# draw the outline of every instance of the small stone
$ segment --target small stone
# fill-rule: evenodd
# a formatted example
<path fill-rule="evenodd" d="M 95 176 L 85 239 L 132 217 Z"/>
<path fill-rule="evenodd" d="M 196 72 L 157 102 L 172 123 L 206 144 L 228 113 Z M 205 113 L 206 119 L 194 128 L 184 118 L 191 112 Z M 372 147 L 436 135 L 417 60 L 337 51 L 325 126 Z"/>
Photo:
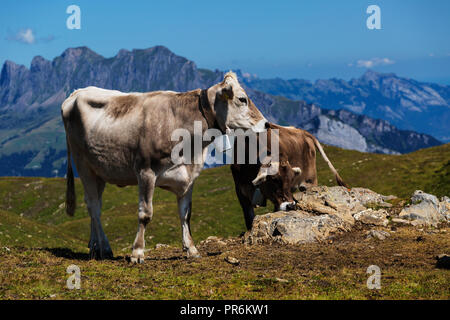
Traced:
<path fill-rule="evenodd" d="M 393 218 L 391 221 L 394 223 L 408 225 L 412 224 L 411 223 L 411 222 L 407 220 L 398 218 Z"/>
<path fill-rule="evenodd" d="M 368 209 L 357 213 L 353 216 L 355 220 L 360 221 L 361 223 L 380 226 L 387 226 L 388 222 L 389 222 L 386 217 L 387 217 L 387 213 L 385 209 L 377 210 Z"/>
<path fill-rule="evenodd" d="M 216 236 L 210 236 L 205 240 L 213 241 L 217 241 L 220 239 Z"/>
<path fill-rule="evenodd" d="M 239 265 L 240 261 L 237 259 L 231 256 L 226 256 L 224 260 L 229 263 L 236 266 Z"/>
<path fill-rule="evenodd" d="M 288 283 L 289 281 L 285 279 L 279 278 L 278 277 L 274 279 L 277 280 L 275 281 L 282 283 Z"/>
<path fill-rule="evenodd" d="M 157 243 L 159 244 L 156 244 L 155 248 L 158 249 L 163 248 L 167 248 L 170 246 L 166 244 Z"/>
<path fill-rule="evenodd" d="M 413 220 L 415 221 L 411 221 L 410 225 L 411 223 L 411 225 L 416 227 L 418 226 L 422 226 L 426 225 L 426 222 L 425 221 L 417 220 Z"/>
<path fill-rule="evenodd" d="M 446 269 L 450 269 L 450 256 L 446 254 L 441 254 L 437 256 L 436 259 L 437 260 L 436 265 L 437 268 Z"/>
<path fill-rule="evenodd" d="M 388 238 L 390 235 L 388 232 L 380 230 L 371 230 L 367 232 L 366 240 L 367 239 L 369 239 L 374 238 L 380 240 L 385 240 L 387 236 Z"/>

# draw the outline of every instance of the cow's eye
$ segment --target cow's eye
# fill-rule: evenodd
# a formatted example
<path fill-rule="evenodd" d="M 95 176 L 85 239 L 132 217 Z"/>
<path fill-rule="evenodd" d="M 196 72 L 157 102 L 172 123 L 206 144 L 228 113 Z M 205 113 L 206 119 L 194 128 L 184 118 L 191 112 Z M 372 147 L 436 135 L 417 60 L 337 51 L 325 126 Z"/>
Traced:
<path fill-rule="evenodd" d="M 244 97 L 240 97 L 239 100 L 241 102 L 244 104 L 248 103 L 247 102 L 247 99 Z"/>

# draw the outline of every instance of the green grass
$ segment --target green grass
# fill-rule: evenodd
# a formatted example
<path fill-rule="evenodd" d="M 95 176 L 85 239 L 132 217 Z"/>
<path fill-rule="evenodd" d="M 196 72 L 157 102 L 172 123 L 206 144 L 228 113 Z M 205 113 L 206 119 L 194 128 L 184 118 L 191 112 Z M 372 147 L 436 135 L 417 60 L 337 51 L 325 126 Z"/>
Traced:
<path fill-rule="evenodd" d="M 450 179 L 449 172 L 450 144 L 441 146 L 422 150 L 409 154 L 398 156 L 362 153 L 329 146 L 325 146 L 326 153 L 345 181 L 353 187 L 366 187 L 383 194 L 392 194 L 407 199 L 417 188 L 440 196 L 450 195 Z M 0 210 L 22 216 L 25 220 L 52 227 L 71 237 L 88 241 L 90 229 L 88 212 L 83 201 L 83 190 L 80 181 L 76 178 L 77 210 L 73 218 L 66 215 L 64 210 L 65 192 L 65 180 L 61 178 L 2 177 L 0 181 Z M 240 206 L 235 195 L 233 180 L 228 166 L 204 170 L 195 184 L 193 198 L 192 232 L 195 240 L 201 240 L 212 235 L 222 237 L 237 236 L 245 230 L 244 222 Z M 107 184 L 103 198 L 102 220 L 113 249 L 117 251 L 129 247 L 134 238 L 137 226 L 137 187 L 133 186 L 122 188 Z M 180 229 L 175 196 L 171 193 L 158 188 L 154 197 L 154 217 L 146 232 L 148 244 L 164 243 L 178 245 L 180 240 Z M 319 154 L 317 162 L 319 183 L 331 186 L 335 185 L 334 177 Z M 266 213 L 273 207 L 269 202 L 269 207 L 257 209 L 257 213 Z M 10 241 L 0 236 L 0 240 L 6 243 Z M 38 247 L 40 242 L 34 242 Z"/>
<path fill-rule="evenodd" d="M 365 187 L 386 195 L 392 194 L 399 197 L 408 198 L 417 189 L 434 194 L 439 197 L 450 194 L 450 144 L 424 149 L 412 153 L 401 155 L 391 155 L 363 153 L 356 151 L 340 149 L 335 147 L 325 146 L 324 150 L 333 164 L 344 180 L 353 187 Z M 319 184 L 333 185 L 334 177 L 319 154 L 317 161 Z"/>
<path fill-rule="evenodd" d="M 341 251 L 332 251 L 328 255 L 338 260 L 321 262 L 319 254 L 331 246 L 319 244 L 309 249 L 303 247 L 271 248 L 271 246 L 248 249 L 237 243 L 230 252 L 242 261 L 238 268 L 225 263 L 222 249 L 204 247 L 198 243 L 209 236 L 236 239 L 245 229 L 243 216 L 235 194 L 233 181 L 229 167 L 204 170 L 195 184 L 193 197 L 192 234 L 204 258 L 194 261 L 182 259 L 181 236 L 175 195 L 158 188 L 154 197 L 154 216 L 146 231 L 146 248 L 153 248 L 158 242 L 173 246 L 165 252 L 152 249 L 144 266 L 132 266 L 123 259 L 99 262 L 87 260 L 90 220 L 83 199 L 83 190 L 80 181 L 76 178 L 77 209 L 74 217 L 67 216 L 64 210 L 65 180 L 61 178 L 0 177 L 0 298 L 47 298 L 56 294 L 56 298 L 169 298 L 297 299 L 388 298 L 402 299 L 415 298 L 446 298 L 450 296 L 448 271 L 434 269 L 431 255 L 438 254 L 450 249 L 448 234 L 436 235 L 436 240 L 428 241 L 429 248 L 423 248 L 423 254 L 428 261 L 424 268 L 406 265 L 419 253 L 412 249 L 411 256 L 399 265 L 395 262 L 386 263 L 387 282 L 382 293 L 364 290 L 366 264 L 373 256 L 367 246 L 347 252 L 346 256 L 339 256 Z M 326 153 L 345 181 L 353 187 L 366 187 L 383 194 L 393 194 L 407 199 L 416 188 L 441 196 L 450 194 L 449 164 L 450 144 L 399 156 L 368 154 L 326 146 Z M 137 230 L 137 187 L 119 187 L 107 185 L 103 199 L 102 223 L 115 255 L 121 257 L 128 255 Z M 66 267 L 73 263 L 82 265 L 84 286 L 82 291 L 65 290 Z M 335 185 L 334 178 L 323 160 L 318 156 L 318 168 L 319 184 Z M 398 238 L 385 250 L 408 249 L 414 242 L 403 244 L 404 238 Z M 268 207 L 256 209 L 260 215 L 273 209 L 270 203 Z M 287 283 L 277 281 L 276 277 L 288 279 Z M 355 260 L 362 259 L 358 265 L 351 265 Z M 406 239 L 417 237 L 406 233 Z M 361 251 L 367 253 L 366 257 L 359 256 Z M 361 233 L 357 241 L 363 243 Z M 9 279 L 10 271 L 15 274 Z"/>
<path fill-rule="evenodd" d="M 80 181 L 76 178 L 77 210 L 73 218 L 66 215 L 64 207 L 65 195 L 65 180 L 61 178 L 40 178 L 6 177 L 0 179 L 0 209 L 23 217 L 40 225 L 52 226 L 56 229 L 64 232 L 67 237 L 74 237 L 88 241 L 90 230 L 90 219 L 85 205 L 83 201 L 83 191 Z M 191 224 L 194 238 L 200 240 L 212 235 L 223 237 L 237 236 L 246 229 L 239 204 L 236 198 L 231 173 L 229 167 L 224 167 L 204 171 L 194 187 L 193 202 L 193 213 Z M 137 187 L 133 186 L 122 188 L 107 184 L 103 198 L 102 221 L 112 247 L 116 251 L 129 247 L 134 239 L 137 229 L 137 200 L 138 194 Z M 181 235 L 177 210 L 176 197 L 171 193 L 158 188 L 155 193 L 154 200 L 154 215 L 152 221 L 147 228 L 146 239 L 148 245 L 153 246 L 157 243 L 179 244 Z M 9 242 L 0 235 L 0 240 L 5 243 Z M 259 212 L 268 212 L 269 208 L 263 208 Z"/>

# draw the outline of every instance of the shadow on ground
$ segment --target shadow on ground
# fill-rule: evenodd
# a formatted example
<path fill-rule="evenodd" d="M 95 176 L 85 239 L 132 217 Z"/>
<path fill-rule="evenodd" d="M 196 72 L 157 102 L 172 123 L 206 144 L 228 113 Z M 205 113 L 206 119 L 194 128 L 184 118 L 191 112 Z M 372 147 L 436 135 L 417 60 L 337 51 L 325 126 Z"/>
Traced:
<path fill-rule="evenodd" d="M 90 260 L 90 255 L 87 253 L 80 252 L 76 252 L 69 248 L 43 248 L 40 250 L 46 251 L 57 257 L 68 259 L 87 261 Z M 125 258 L 122 256 L 116 256 L 110 259 L 104 259 L 107 260 L 111 260 L 113 261 L 122 260 Z"/>

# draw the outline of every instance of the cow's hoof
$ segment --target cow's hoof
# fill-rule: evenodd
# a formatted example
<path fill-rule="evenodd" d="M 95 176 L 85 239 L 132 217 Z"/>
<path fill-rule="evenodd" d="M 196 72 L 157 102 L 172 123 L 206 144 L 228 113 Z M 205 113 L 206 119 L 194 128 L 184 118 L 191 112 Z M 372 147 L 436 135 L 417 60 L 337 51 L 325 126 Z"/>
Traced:
<path fill-rule="evenodd" d="M 201 258 L 201 256 L 196 248 L 192 249 L 187 250 L 187 258 L 191 259 L 192 258 Z"/>
<path fill-rule="evenodd" d="M 144 253 L 142 249 L 135 249 L 137 250 L 133 250 L 130 260 L 132 263 L 139 264 L 144 263 Z"/>
<path fill-rule="evenodd" d="M 91 260 L 93 259 L 98 260 L 113 259 L 113 254 L 112 250 L 101 250 L 91 249 L 89 254 Z"/>
<path fill-rule="evenodd" d="M 144 263 L 144 257 L 131 257 L 130 259 L 131 263 L 136 264 L 140 264 Z"/>

